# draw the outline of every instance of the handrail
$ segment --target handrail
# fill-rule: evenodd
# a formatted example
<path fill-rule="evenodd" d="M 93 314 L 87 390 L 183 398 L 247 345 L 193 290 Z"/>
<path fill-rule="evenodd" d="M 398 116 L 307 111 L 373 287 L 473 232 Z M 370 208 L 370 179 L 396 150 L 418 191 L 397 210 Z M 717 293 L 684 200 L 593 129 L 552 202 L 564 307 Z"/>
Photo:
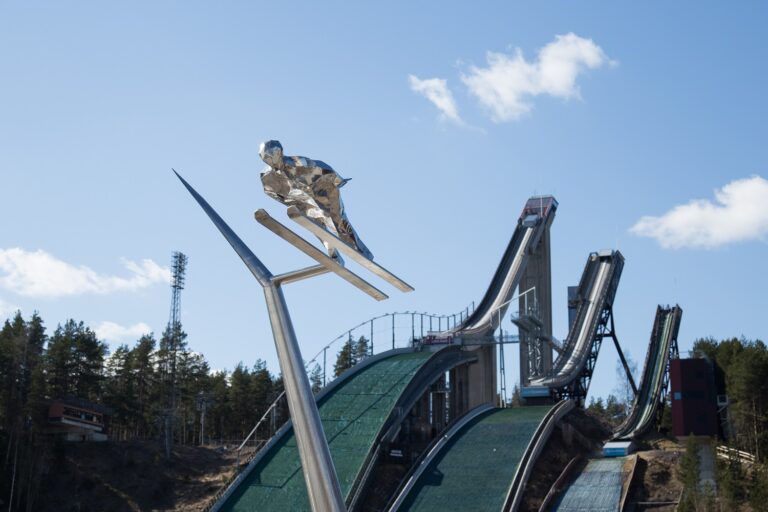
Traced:
<path fill-rule="evenodd" d="M 570 477 L 571 473 L 576 465 L 581 461 L 581 455 L 575 455 L 569 462 L 552 485 L 539 508 L 539 512 L 545 512 L 550 509 L 550 504 L 562 490 L 565 483 Z"/>
<path fill-rule="evenodd" d="M 237 468 L 241 467 L 240 466 L 240 455 L 241 451 L 245 446 L 250 439 L 257 431 L 259 427 L 262 423 L 267 417 L 273 409 L 277 407 L 278 402 L 284 397 L 285 391 L 283 390 L 268 408 L 250 432 L 242 442 L 237 449 Z"/>
<path fill-rule="evenodd" d="M 754 464 L 756 460 L 755 455 L 751 454 L 751 453 L 728 447 L 724 445 L 720 445 L 716 447 L 716 453 L 717 457 L 724 459 L 729 459 L 736 458 L 741 463 Z"/>
<path fill-rule="evenodd" d="M 525 314 L 529 314 L 538 310 L 537 291 L 535 285 L 522 292 L 520 292 L 505 302 L 499 305 L 490 312 L 491 317 L 495 314 L 497 315 L 497 320 L 500 327 L 501 325 L 502 308 L 504 308 L 514 301 L 518 301 L 522 298 L 524 298 L 524 308 Z M 528 296 L 531 292 L 533 295 L 533 306 L 532 308 L 528 306 Z"/>
<path fill-rule="evenodd" d="M 431 313 L 414 311 L 407 311 L 388 313 L 373 317 L 352 327 L 347 329 L 318 351 L 306 365 L 316 362 L 320 355 L 337 342 L 343 340 L 347 340 L 350 333 L 360 328 L 377 320 L 388 317 L 395 317 L 399 315 L 411 316 L 414 321 L 417 314 L 421 319 L 423 323 L 423 318 L 438 319 L 441 325 L 443 319 L 445 319 L 446 326 L 453 324 L 453 326 L 457 326 L 456 317 L 459 316 L 459 322 L 461 321 L 474 311 L 474 300 L 471 306 L 471 311 L 469 306 L 455 314 L 439 315 Z M 415 338 L 415 324 L 412 323 L 412 333 Z"/>

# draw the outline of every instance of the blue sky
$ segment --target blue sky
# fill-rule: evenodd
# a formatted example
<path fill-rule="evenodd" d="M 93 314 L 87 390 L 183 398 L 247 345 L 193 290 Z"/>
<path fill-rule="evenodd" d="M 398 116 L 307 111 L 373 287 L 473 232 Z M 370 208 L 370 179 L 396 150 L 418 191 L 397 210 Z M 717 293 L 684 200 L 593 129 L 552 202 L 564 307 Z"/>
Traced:
<path fill-rule="evenodd" d="M 182 318 L 192 348 L 204 353 L 215 369 L 265 358 L 274 371 L 277 365 L 261 290 L 173 176 L 171 166 L 187 178 L 276 273 L 309 263 L 253 221 L 253 210 L 264 207 L 280 218 L 284 209 L 260 191 L 258 145 L 265 139 L 280 139 L 287 152 L 324 160 L 350 181 L 343 193 L 350 219 L 378 260 L 415 286 L 416 292 L 377 303 L 332 275 L 289 286 L 286 293 L 304 354 L 310 354 L 350 326 L 387 311 L 453 312 L 482 297 L 527 196 L 553 193 L 561 204 L 552 232 L 555 335 L 566 336 L 566 286 L 577 283 L 589 251 L 618 247 L 627 259 L 615 306 L 618 334 L 634 359 L 642 364 L 656 304 L 679 303 L 685 310 L 679 339 L 684 350 L 699 336 L 766 338 L 765 302 L 768 217 L 766 26 L 768 7 L 760 3 L 599 4 L 494 2 L 475 8 L 436 2 L 375 4 L 136 2 L 129 4 L 0 2 L 0 219 L 0 313 L 39 311 L 51 329 L 71 316 L 103 329 L 110 343 L 133 342 L 140 330 L 161 331 L 168 319 L 170 295 L 164 272 L 175 249 L 190 256 L 187 285 L 182 295 Z M 605 344 L 592 391 L 604 395 L 614 387 L 615 352 Z"/>

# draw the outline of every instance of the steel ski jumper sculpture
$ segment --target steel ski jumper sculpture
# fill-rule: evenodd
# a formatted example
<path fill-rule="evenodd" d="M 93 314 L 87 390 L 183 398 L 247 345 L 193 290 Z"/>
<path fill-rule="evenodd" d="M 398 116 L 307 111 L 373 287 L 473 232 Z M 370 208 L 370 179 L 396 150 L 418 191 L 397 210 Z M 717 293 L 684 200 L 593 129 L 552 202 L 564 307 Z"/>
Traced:
<path fill-rule="evenodd" d="M 178 173 L 174 172 L 238 255 L 263 288 L 291 417 L 296 438 L 310 504 L 314 512 L 334 512 L 346 510 L 336 473 L 283 293 L 282 285 L 330 272 L 334 273 L 377 300 L 385 300 L 387 295 L 345 267 L 340 253 L 404 292 L 413 291 L 412 287 L 373 261 L 373 256 L 347 220 L 339 190 L 348 180 L 341 178 L 327 163 L 298 156 L 284 156 L 281 144 L 271 139 L 260 146 L 260 157 L 269 166 L 260 174 L 265 194 L 288 206 L 288 217 L 320 239 L 325 247 L 325 253 L 259 208 L 254 217 L 262 225 L 313 259 L 317 264 L 305 268 L 274 275 L 268 269 L 216 212 Z"/>

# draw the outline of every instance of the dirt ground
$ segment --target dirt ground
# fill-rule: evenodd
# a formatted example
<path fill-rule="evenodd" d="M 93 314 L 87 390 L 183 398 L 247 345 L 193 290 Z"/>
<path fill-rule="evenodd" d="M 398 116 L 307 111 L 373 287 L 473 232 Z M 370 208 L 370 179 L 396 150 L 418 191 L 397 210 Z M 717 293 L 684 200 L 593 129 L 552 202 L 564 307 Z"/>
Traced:
<path fill-rule="evenodd" d="M 674 511 L 677 505 L 653 505 L 652 503 L 676 502 L 680 496 L 682 486 L 677 477 L 677 470 L 681 452 L 673 445 L 661 450 L 657 449 L 638 452 L 638 458 L 627 504 L 627 509 L 637 511 L 649 510 L 658 511 Z"/>
<path fill-rule="evenodd" d="M 129 511 L 201 511 L 216 492 L 228 482 L 234 472 L 235 454 L 229 451 L 198 447 L 175 447 L 170 461 L 166 461 L 158 442 L 120 442 L 66 444 L 59 448 L 35 504 L 35 510 L 42 511 L 116 512 Z"/>

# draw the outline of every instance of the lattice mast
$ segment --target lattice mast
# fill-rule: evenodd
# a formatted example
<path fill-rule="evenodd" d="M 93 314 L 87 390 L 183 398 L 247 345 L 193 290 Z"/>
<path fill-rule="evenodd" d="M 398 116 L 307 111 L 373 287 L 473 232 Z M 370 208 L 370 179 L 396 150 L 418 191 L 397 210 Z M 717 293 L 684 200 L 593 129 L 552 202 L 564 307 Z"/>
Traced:
<path fill-rule="evenodd" d="M 169 322 L 170 327 L 176 327 L 180 322 L 180 301 L 181 291 L 184 288 L 186 267 L 188 260 L 187 256 L 181 252 L 175 251 L 172 257 L 172 277 L 171 281 L 172 295 L 171 308 Z"/>
<path fill-rule="evenodd" d="M 187 256 L 181 252 L 175 251 L 172 256 L 172 271 L 171 285 L 172 293 L 171 306 L 167 331 L 169 335 L 167 350 L 166 372 L 168 399 L 168 410 L 165 416 L 164 426 L 165 434 L 164 439 L 166 458 L 170 458 L 173 436 L 173 419 L 176 406 L 176 374 L 177 352 L 181 342 L 180 306 L 181 298 L 181 291 L 184 287 L 186 267 L 188 260 Z"/>

